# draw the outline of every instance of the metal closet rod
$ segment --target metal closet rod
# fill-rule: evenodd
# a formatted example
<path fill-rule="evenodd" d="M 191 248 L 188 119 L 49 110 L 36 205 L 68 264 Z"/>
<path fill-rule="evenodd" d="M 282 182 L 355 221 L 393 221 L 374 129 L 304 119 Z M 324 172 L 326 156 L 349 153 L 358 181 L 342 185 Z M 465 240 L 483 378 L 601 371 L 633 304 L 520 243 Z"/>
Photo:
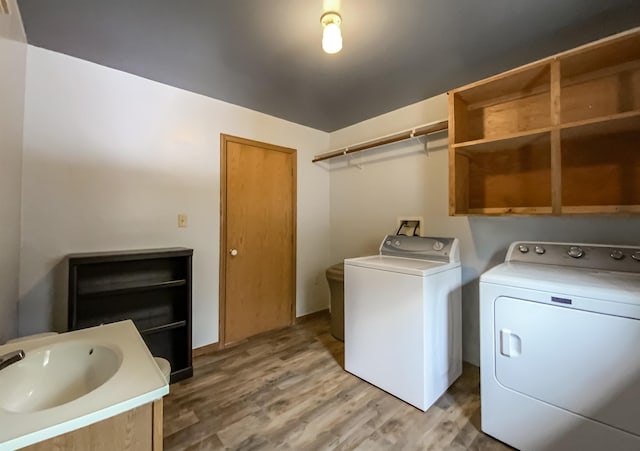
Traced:
<path fill-rule="evenodd" d="M 417 127 L 401 132 L 389 135 L 359 144 L 322 154 L 316 155 L 312 161 L 314 163 L 321 161 L 354 153 L 392 143 L 398 142 L 417 137 L 439 132 L 448 129 L 448 120 L 442 120 Z"/>

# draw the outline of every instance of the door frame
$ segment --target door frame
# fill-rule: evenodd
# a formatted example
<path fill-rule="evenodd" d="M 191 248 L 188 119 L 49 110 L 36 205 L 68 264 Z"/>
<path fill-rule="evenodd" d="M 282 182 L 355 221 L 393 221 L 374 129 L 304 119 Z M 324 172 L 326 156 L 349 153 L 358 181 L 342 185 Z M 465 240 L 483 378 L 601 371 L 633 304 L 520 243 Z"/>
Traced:
<path fill-rule="evenodd" d="M 297 270 L 296 266 L 297 254 L 297 150 L 289 148 L 221 133 L 220 138 L 220 237 L 219 260 L 219 334 L 218 345 L 220 349 L 227 347 L 225 322 L 226 316 L 226 260 L 228 247 L 227 242 L 227 170 L 226 166 L 227 160 L 227 143 L 231 142 L 258 147 L 272 151 L 281 152 L 291 154 L 292 164 L 291 188 L 292 192 L 291 205 L 292 217 L 292 281 L 290 305 L 290 326 L 294 323 L 296 315 L 296 278 Z"/>

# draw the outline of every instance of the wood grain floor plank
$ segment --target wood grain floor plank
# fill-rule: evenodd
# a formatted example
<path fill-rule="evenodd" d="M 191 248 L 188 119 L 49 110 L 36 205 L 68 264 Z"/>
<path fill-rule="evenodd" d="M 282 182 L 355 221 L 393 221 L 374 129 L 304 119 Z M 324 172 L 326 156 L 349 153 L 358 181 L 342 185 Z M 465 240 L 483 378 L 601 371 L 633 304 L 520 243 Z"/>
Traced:
<path fill-rule="evenodd" d="M 181 430 L 191 426 L 199 422 L 200 420 L 192 409 L 181 409 L 174 411 L 177 413 L 172 413 L 169 418 L 165 415 L 163 420 L 164 435 L 171 435 Z"/>
<path fill-rule="evenodd" d="M 426 412 L 422 412 L 387 393 L 344 371 L 344 345 L 329 335 L 329 315 L 317 315 L 289 328 L 271 332 L 245 340 L 236 346 L 194 358 L 194 377 L 172 385 L 164 404 L 164 443 L 166 451 L 253 450 L 404 450 L 428 449 L 504 451 L 510 448 L 480 432 L 479 369 L 465 363 L 463 376 Z"/>

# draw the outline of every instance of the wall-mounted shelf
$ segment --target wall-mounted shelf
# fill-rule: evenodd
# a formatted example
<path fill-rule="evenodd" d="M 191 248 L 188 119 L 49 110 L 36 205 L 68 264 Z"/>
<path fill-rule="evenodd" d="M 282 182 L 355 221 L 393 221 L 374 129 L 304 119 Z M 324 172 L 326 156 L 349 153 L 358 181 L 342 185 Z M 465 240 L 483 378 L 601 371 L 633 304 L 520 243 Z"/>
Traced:
<path fill-rule="evenodd" d="M 607 116 L 566 123 L 560 126 L 563 139 L 582 138 L 601 136 L 606 136 L 629 132 L 637 131 L 640 125 L 640 110 Z"/>
<path fill-rule="evenodd" d="M 460 150 L 464 150 L 472 152 L 505 150 L 515 148 L 523 147 L 532 144 L 548 135 L 551 130 L 550 126 L 545 128 L 509 134 L 503 136 L 492 138 L 487 138 L 470 141 L 466 141 L 462 143 L 454 144 L 454 148 Z"/>
<path fill-rule="evenodd" d="M 640 211 L 640 77 L 640 29 L 629 32 L 545 59 L 538 62 L 449 92 L 450 215 L 484 214 L 489 215 L 516 214 L 634 214 Z"/>
<path fill-rule="evenodd" d="M 171 383 L 193 375 L 191 359 L 191 284 L 192 250 L 183 248 L 162 249 L 74 254 L 68 256 L 69 264 L 69 285 L 68 324 L 70 330 L 74 330 L 127 319 L 132 319 L 153 355 L 166 358 L 171 364 Z"/>

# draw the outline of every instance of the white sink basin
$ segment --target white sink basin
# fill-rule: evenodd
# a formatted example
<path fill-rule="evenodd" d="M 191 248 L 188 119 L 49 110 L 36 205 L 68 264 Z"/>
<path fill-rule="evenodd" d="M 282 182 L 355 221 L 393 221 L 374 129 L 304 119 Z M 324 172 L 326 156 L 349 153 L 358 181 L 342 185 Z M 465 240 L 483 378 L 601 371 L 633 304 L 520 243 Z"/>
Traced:
<path fill-rule="evenodd" d="M 88 394 L 108 381 L 118 370 L 122 363 L 122 354 L 119 349 L 82 341 L 72 341 L 53 344 L 26 352 L 25 358 L 21 361 L 13 364 L 0 371 L 0 408 L 10 412 L 22 413 L 39 411 L 62 405 Z"/>

